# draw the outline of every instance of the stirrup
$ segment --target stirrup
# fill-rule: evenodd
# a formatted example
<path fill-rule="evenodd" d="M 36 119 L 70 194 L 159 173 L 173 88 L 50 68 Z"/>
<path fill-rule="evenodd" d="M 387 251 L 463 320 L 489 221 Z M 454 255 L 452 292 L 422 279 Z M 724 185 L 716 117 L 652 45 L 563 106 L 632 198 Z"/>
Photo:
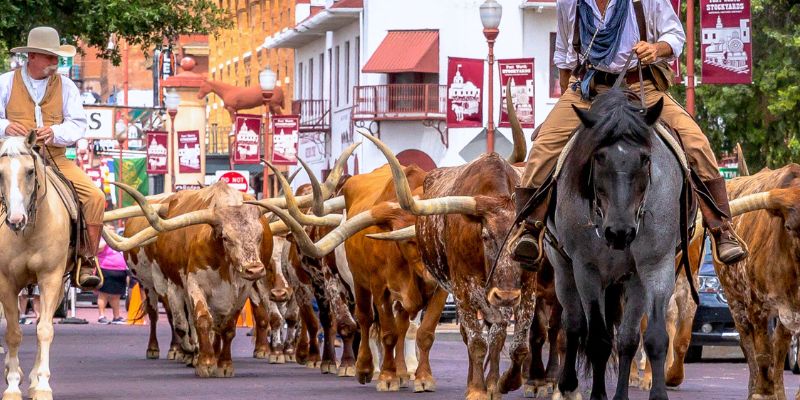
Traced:
<path fill-rule="evenodd" d="M 75 286 L 87 290 L 93 290 L 98 289 L 102 287 L 104 283 L 104 276 L 101 269 L 97 266 L 96 262 L 91 262 L 94 258 L 86 260 L 95 265 L 94 269 L 95 268 L 97 275 L 89 275 L 90 278 L 96 278 L 100 281 L 96 285 L 92 286 L 86 286 L 82 285 L 80 281 L 82 264 L 85 258 L 80 255 L 77 259 L 77 264 L 75 270 L 74 282 Z"/>
<path fill-rule="evenodd" d="M 537 232 L 532 232 L 521 227 L 521 233 L 515 239 L 515 244 L 512 253 L 512 259 L 520 264 L 520 268 L 532 272 L 537 272 L 540 268 L 541 263 L 544 257 L 543 238 L 544 240 L 544 229 L 541 229 Z M 532 258 L 518 255 L 516 251 L 521 245 L 536 246 L 536 257 Z M 529 235 L 529 238 L 524 237 Z"/>
<path fill-rule="evenodd" d="M 713 233 L 709 232 L 710 242 L 712 247 L 712 251 L 711 251 L 713 259 L 716 263 L 723 265 L 732 265 L 742 261 L 749 256 L 749 249 L 747 245 L 738 235 L 732 227 L 733 226 L 728 225 L 729 230 L 727 232 L 739 245 L 743 252 L 741 255 L 735 258 L 729 262 L 725 262 L 719 259 L 718 255 L 717 238 Z M 719 234 L 726 234 L 724 231 Z"/>

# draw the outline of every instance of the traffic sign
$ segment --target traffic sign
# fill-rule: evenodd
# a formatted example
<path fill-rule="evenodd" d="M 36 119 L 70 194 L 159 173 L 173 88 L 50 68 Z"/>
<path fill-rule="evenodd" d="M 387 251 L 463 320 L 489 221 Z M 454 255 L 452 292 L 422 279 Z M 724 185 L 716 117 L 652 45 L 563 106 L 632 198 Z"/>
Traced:
<path fill-rule="evenodd" d="M 216 171 L 217 179 L 226 182 L 230 186 L 237 190 L 242 192 L 247 193 L 249 189 L 250 172 L 248 171 L 226 170 Z"/>

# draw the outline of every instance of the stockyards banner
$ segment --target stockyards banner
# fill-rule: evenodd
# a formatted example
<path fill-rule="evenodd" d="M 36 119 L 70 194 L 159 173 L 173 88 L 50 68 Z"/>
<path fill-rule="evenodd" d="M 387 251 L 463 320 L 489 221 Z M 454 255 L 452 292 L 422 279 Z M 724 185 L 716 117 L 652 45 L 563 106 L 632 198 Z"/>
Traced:
<path fill-rule="evenodd" d="M 177 131 L 178 143 L 179 173 L 197 173 L 201 172 L 200 159 L 200 152 L 199 131 L 195 130 L 190 131 Z"/>
<path fill-rule="evenodd" d="M 168 153 L 167 144 L 168 146 L 168 133 L 161 131 L 149 131 L 147 134 L 147 146 L 146 150 L 147 154 L 146 161 L 147 174 L 166 174 L 168 171 L 167 165 Z"/>
<path fill-rule="evenodd" d="M 234 164 L 259 164 L 261 153 L 260 149 L 261 123 L 261 116 L 252 114 L 236 114 L 235 130 L 235 138 L 233 156 L 233 160 Z"/>
<path fill-rule="evenodd" d="M 748 84 L 752 82 L 752 53 L 750 0 L 701 0 L 701 30 L 702 62 L 702 84 Z"/>
<path fill-rule="evenodd" d="M 271 162 L 276 165 L 297 165 L 297 156 L 299 137 L 299 115 L 273 115 L 271 120 L 273 132 Z"/>
<path fill-rule="evenodd" d="M 483 126 L 482 113 L 482 94 L 484 70 L 484 60 L 448 57 L 448 75 L 447 124 L 448 128 L 456 128 L 479 127 Z"/>
<path fill-rule="evenodd" d="M 506 105 L 506 87 L 510 79 L 510 87 L 512 103 L 520 123 L 523 128 L 534 128 L 534 81 L 533 77 L 534 63 L 534 59 L 509 59 L 505 60 L 498 60 L 501 89 L 500 118 L 499 127 L 510 127 Z"/>

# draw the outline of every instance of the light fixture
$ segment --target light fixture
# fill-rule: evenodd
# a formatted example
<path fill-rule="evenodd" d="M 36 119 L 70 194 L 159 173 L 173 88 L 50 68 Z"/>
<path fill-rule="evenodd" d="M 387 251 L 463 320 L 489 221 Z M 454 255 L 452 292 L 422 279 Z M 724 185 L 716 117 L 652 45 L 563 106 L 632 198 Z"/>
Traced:
<path fill-rule="evenodd" d="M 495 0 L 486 0 L 480 7 L 480 16 L 484 29 L 497 29 L 500 23 L 502 15 L 502 6 Z"/>
<path fill-rule="evenodd" d="M 181 101 L 180 96 L 175 90 L 170 91 L 172 92 L 167 92 L 164 103 L 166 108 L 168 112 L 172 113 L 177 112 L 179 106 Z"/>
<path fill-rule="evenodd" d="M 259 73 L 259 85 L 263 91 L 272 91 L 275 87 L 277 78 L 275 73 L 268 67 Z"/>
<path fill-rule="evenodd" d="M 116 140 L 120 141 L 124 141 L 127 135 L 127 124 L 124 119 L 121 118 L 116 121 L 115 126 Z"/>

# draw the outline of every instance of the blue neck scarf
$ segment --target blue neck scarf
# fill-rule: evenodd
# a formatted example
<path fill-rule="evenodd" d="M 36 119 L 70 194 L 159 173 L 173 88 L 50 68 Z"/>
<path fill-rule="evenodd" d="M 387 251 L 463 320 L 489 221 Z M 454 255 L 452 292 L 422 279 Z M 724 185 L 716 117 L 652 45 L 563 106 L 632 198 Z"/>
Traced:
<path fill-rule="evenodd" d="M 593 66 L 609 66 L 617 55 L 623 29 L 629 13 L 629 0 L 617 0 L 612 14 L 607 24 L 600 30 L 596 31 L 594 12 L 588 1 L 594 0 L 578 0 L 576 19 L 580 18 L 580 36 L 581 42 L 584 47 L 583 52 L 587 54 L 587 61 Z M 589 98 L 589 85 L 596 70 L 589 68 L 581 83 L 582 97 Z M 591 45 L 590 49 L 586 52 L 586 47 Z"/>

